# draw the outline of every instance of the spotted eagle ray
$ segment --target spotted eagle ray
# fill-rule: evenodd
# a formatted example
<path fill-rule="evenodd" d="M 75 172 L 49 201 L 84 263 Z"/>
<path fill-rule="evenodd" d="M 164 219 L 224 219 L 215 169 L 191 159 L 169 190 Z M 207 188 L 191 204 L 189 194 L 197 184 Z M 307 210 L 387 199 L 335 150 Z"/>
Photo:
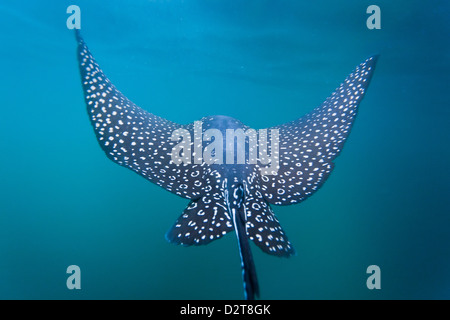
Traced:
<path fill-rule="evenodd" d="M 182 214 L 166 234 L 166 238 L 169 242 L 186 246 L 207 244 L 232 231 L 236 234 L 240 255 L 245 299 L 253 299 L 259 296 L 259 287 L 249 239 L 264 252 L 274 256 L 287 257 L 295 254 L 295 250 L 285 234 L 270 205 L 287 205 L 300 203 L 320 188 L 334 168 L 333 160 L 339 155 L 348 136 L 357 113 L 359 104 L 365 94 L 375 67 L 377 56 L 370 57 L 360 64 L 321 105 L 299 119 L 271 128 L 277 130 L 279 136 L 278 165 L 276 174 L 261 174 L 261 163 L 251 164 L 247 161 L 243 164 L 174 163 L 170 153 L 178 143 L 170 138 L 176 129 L 184 129 L 194 133 L 194 124 L 181 125 L 152 114 L 139 107 L 129 100 L 110 82 L 94 59 L 80 33 L 76 30 L 79 66 L 87 110 L 99 144 L 109 159 L 118 164 L 130 169 L 159 186 L 177 195 L 190 200 L 189 204 Z M 250 129 L 240 121 L 226 116 L 208 116 L 200 120 L 204 131 L 213 127 L 224 133 L 228 129 Z"/>

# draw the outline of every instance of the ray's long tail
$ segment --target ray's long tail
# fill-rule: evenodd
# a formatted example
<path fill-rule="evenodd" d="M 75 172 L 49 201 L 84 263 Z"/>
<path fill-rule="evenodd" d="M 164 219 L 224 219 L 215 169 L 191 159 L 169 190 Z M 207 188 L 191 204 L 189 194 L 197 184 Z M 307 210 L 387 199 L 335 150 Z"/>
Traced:
<path fill-rule="evenodd" d="M 245 297 L 248 300 L 253 300 L 259 296 L 259 286 L 256 273 L 256 270 L 252 254 L 245 227 L 245 214 L 242 206 L 239 210 L 234 210 L 233 215 L 234 220 L 234 224 L 239 246 L 240 255 L 243 281 Z"/>

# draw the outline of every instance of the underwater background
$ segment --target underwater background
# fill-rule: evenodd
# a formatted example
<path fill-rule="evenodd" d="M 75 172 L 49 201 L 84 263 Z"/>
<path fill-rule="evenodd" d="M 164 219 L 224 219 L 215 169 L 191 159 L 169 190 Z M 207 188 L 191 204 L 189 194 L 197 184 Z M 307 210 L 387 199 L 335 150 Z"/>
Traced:
<path fill-rule="evenodd" d="M 243 294 L 238 247 L 234 232 L 203 247 L 183 247 L 169 244 L 163 236 L 189 203 L 108 160 L 98 145 L 88 118 L 78 70 L 74 32 L 66 27 L 68 5 L 77 4 L 81 10 L 81 32 L 101 68 L 118 89 L 139 106 L 157 115 L 185 125 L 208 115 L 222 114 L 234 117 L 253 128 L 265 128 L 297 119 L 322 103 L 359 63 L 374 53 L 381 54 L 372 82 L 362 103 L 355 124 L 330 178 L 318 192 L 300 205 L 272 207 L 298 255 L 288 259 L 269 256 L 251 244 L 263 299 L 450 299 L 450 105 L 448 96 L 450 88 L 450 3 L 446 1 L 300 1 L 238 0 L 148 1 L 0 1 L 0 58 L 2 62 L 0 77 L 0 299 L 243 299 Z M 381 8 L 381 30 L 368 30 L 366 7 L 374 4 Z M 81 270 L 81 290 L 69 290 L 66 285 L 68 265 L 78 265 Z M 368 290 L 366 268 L 377 264 L 381 271 L 381 289 Z"/>

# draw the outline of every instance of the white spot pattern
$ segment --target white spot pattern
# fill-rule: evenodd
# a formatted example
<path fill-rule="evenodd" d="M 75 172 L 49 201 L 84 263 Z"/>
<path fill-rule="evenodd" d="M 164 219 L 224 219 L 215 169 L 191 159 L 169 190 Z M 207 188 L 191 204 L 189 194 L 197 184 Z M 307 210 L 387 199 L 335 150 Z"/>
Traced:
<path fill-rule="evenodd" d="M 265 199 L 272 204 L 279 205 L 287 205 L 301 202 L 318 190 L 327 178 L 334 167 L 333 161 L 339 154 L 349 133 L 356 115 L 359 104 L 364 95 L 373 71 L 377 57 L 370 57 L 356 68 L 324 103 L 310 113 L 299 119 L 270 129 L 279 129 L 280 143 L 279 150 L 280 154 L 278 175 L 263 176 L 260 183 Z"/>
<path fill-rule="evenodd" d="M 184 245 L 197 245 L 206 244 L 234 230 L 233 221 L 227 205 L 226 194 L 235 192 L 234 186 L 244 184 L 243 206 L 246 220 L 245 227 L 248 238 L 266 253 L 278 256 L 289 256 L 295 252 L 280 225 L 269 204 L 286 205 L 301 202 L 317 190 L 326 180 L 333 168 L 333 161 L 339 154 L 348 135 L 357 112 L 357 108 L 369 83 L 377 58 L 371 57 L 358 66 L 324 103 L 302 118 L 270 129 L 279 129 L 279 167 L 276 175 L 261 175 L 259 165 L 237 165 L 177 164 L 172 163 L 170 151 L 177 143 L 170 140 L 172 132 L 180 128 L 186 129 L 193 135 L 194 124 L 183 126 L 154 115 L 138 107 L 119 92 L 103 73 L 89 51 L 82 38 L 77 33 L 80 70 L 88 113 L 100 146 L 111 160 L 134 171 L 154 183 L 178 195 L 192 200 L 189 205 L 166 235 L 168 241 Z M 224 131 L 227 127 L 249 129 L 238 120 L 222 116 L 202 118 L 205 130 L 218 123 Z"/>
<path fill-rule="evenodd" d="M 224 194 L 221 190 L 221 176 L 214 170 L 209 173 L 215 178 L 217 184 L 204 196 L 191 202 L 169 231 L 166 234 L 166 239 L 171 242 L 183 245 L 203 245 L 220 238 L 233 229 L 232 219 L 227 210 Z"/>
<path fill-rule="evenodd" d="M 287 257 L 295 253 L 295 251 L 284 232 L 277 218 L 273 212 L 270 206 L 263 197 L 260 191 L 260 186 L 255 183 L 256 178 L 259 173 L 256 169 L 252 174 L 248 176 L 246 185 L 246 194 L 244 204 L 246 219 L 246 228 L 248 237 L 263 251 L 269 254 L 277 256 L 283 256 Z"/>
<path fill-rule="evenodd" d="M 202 195 L 202 188 L 211 181 L 205 176 L 204 165 L 189 165 L 185 164 L 175 165 L 172 161 L 170 151 L 177 144 L 169 139 L 173 131 L 179 128 L 188 128 L 192 130 L 192 126 L 183 126 L 154 115 L 138 107 L 121 93 L 115 87 L 103 73 L 96 62 L 82 39 L 78 37 L 79 44 L 78 49 L 78 55 L 83 88 L 89 116 L 101 148 L 111 160 L 122 166 L 129 168 L 152 182 L 184 198 L 195 199 Z"/>

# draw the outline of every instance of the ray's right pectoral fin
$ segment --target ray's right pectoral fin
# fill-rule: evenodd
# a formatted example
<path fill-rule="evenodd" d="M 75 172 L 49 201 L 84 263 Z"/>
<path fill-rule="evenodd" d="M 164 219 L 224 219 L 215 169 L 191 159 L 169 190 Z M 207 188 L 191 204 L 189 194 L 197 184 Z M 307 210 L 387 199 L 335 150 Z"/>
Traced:
<path fill-rule="evenodd" d="M 232 220 L 227 211 L 223 200 L 218 200 L 208 196 L 191 201 L 180 217 L 166 234 L 166 238 L 169 242 L 185 246 L 196 245 L 204 245 L 209 243 L 214 240 L 219 239 L 227 233 L 234 230 Z"/>
<path fill-rule="evenodd" d="M 357 67 L 331 95 L 319 106 L 303 117 L 285 124 L 271 128 L 279 130 L 279 163 L 280 167 L 276 175 L 261 175 L 261 191 L 264 195 L 265 200 L 272 204 L 279 205 L 288 205 L 298 203 L 306 199 L 319 189 L 327 179 L 334 167 L 333 161 L 339 155 L 350 132 L 357 113 L 359 104 L 367 91 L 377 60 L 377 55 L 367 59 Z"/>

